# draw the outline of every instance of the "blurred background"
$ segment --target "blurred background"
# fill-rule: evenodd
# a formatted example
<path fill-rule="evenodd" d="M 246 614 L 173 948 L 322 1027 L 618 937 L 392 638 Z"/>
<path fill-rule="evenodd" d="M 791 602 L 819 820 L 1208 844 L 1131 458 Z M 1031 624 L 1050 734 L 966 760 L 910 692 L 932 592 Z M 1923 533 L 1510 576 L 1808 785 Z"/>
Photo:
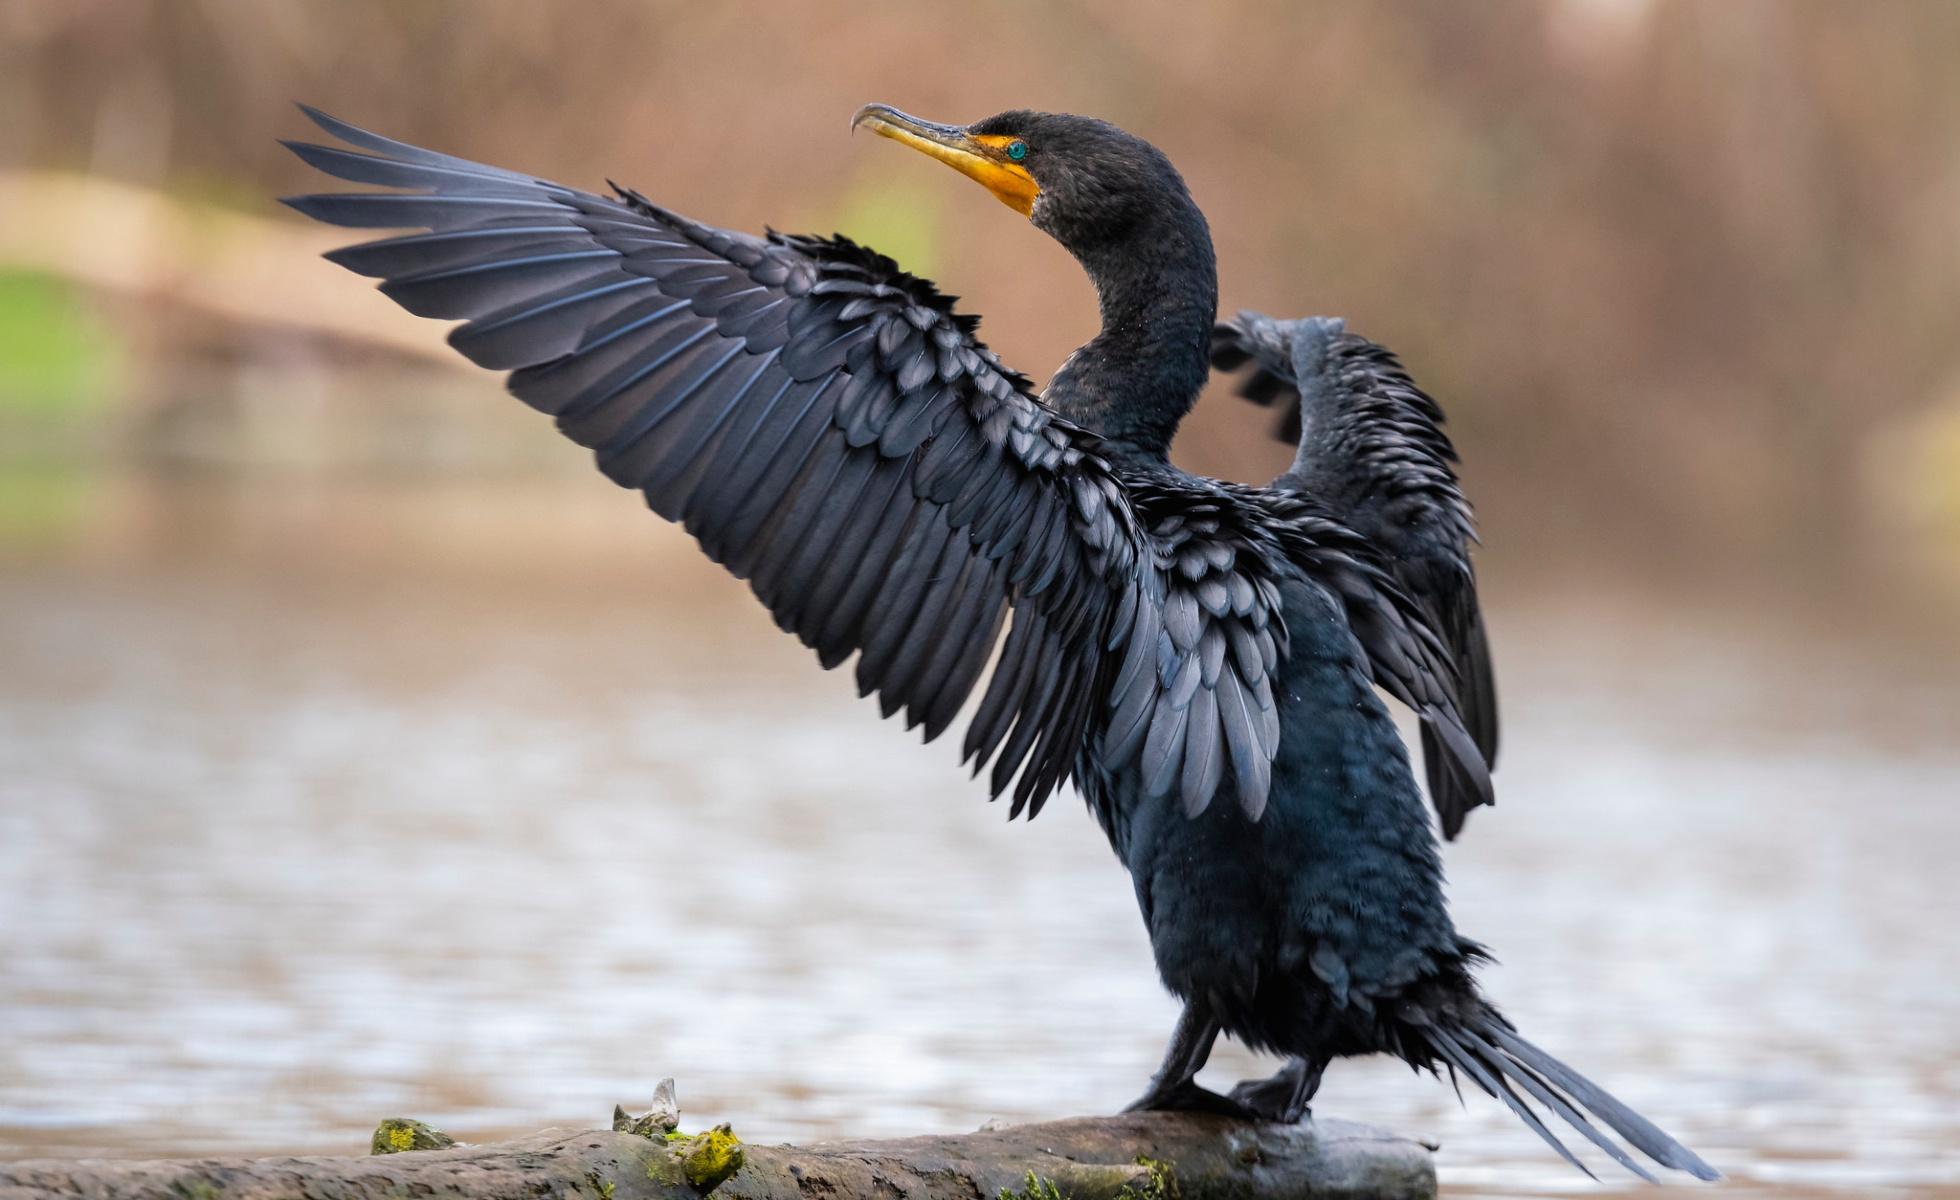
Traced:
<path fill-rule="evenodd" d="M 319 185 L 273 139 L 312 136 L 296 98 L 397 137 L 593 188 L 609 176 L 718 225 L 852 234 L 960 295 L 1004 358 L 1040 379 L 1095 330 L 1093 294 L 1065 253 L 965 181 L 844 125 L 870 99 L 952 122 L 1025 106 L 1104 115 L 1168 150 L 1214 225 L 1226 308 L 1335 313 L 1395 348 L 1446 406 L 1485 531 L 1481 571 L 1507 724 L 1499 797 L 1448 853 L 1459 924 L 1504 958 L 1490 984 L 1521 1024 L 1763 1196 L 1960 1195 L 1960 895 L 1950 883 L 1960 761 L 1960 6 L 1626 0 L 1196 6 L 1104 0 L 994 7 L 0 0 L 0 1156 L 358 1150 L 379 1117 L 406 1112 L 474 1141 L 643 1105 L 660 1076 L 677 1074 L 688 1125 L 728 1119 L 750 1139 L 913 1133 L 1117 1108 L 1141 1088 L 1171 1024 L 1124 875 L 1074 803 L 1008 827 L 943 746 L 918 747 L 776 630 L 747 594 L 421 324 L 315 255 L 350 237 L 302 223 L 271 198 Z M 1562 1193 L 1580 1182 L 1498 1106 L 1379 1062 L 1334 1069 L 1318 1107 L 1434 1139 L 1450 1195 Z M 1263 414 L 1215 387 L 1178 445 L 1186 468 L 1261 481 L 1288 459 Z M 1233 1050 L 1214 1059 L 1214 1084 L 1266 1067 Z"/>

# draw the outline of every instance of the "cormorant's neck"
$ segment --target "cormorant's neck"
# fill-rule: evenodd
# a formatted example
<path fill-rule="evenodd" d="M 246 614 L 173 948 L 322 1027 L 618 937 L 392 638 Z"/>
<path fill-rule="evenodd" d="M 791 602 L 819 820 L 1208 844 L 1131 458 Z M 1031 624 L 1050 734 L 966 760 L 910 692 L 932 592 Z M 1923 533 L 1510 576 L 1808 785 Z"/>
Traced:
<path fill-rule="evenodd" d="M 1195 403 L 1209 373 L 1209 346 L 1217 305 L 1216 263 L 1207 225 L 1188 197 L 1181 204 L 1137 222 L 1122 236 L 1070 246 L 1098 289 L 1102 328 L 1096 336 L 1074 352 L 1050 382 L 1045 399 L 1064 417 L 1104 437 L 1112 452 L 1126 459 L 1163 462 L 1179 423 Z"/>

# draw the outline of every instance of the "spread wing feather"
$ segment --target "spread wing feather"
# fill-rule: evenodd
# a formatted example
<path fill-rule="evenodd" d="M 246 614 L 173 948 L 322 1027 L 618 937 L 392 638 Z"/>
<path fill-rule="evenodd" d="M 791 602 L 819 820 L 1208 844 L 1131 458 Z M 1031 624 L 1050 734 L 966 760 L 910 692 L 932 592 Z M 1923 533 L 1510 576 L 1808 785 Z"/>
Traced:
<path fill-rule="evenodd" d="M 963 748 L 999 794 L 1012 791 L 1015 811 L 1034 811 L 1067 776 L 1105 710 L 1113 614 L 1147 584 L 1124 495 L 1087 436 L 1041 406 L 931 287 L 849 240 L 738 234 L 689 221 L 623 189 L 607 198 L 396 142 L 307 110 L 318 125 L 353 149 L 288 143 L 311 166 L 350 182 L 411 191 L 308 195 L 287 202 L 303 213 L 340 226 L 423 230 L 332 252 L 332 261 L 380 281 L 383 292 L 414 314 L 460 321 L 449 341 L 474 363 L 509 373 L 509 389 L 594 453 L 601 471 L 693 534 L 711 556 L 745 579 L 781 625 L 834 667 L 856 654 L 859 688 L 933 738 L 942 733 L 977 686 L 1005 625 L 1005 644 Z"/>
<path fill-rule="evenodd" d="M 1229 779 L 1249 813 L 1264 809 L 1279 730 L 1269 680 L 1284 646 L 1275 585 L 1208 533 L 1140 530 L 1130 481 L 1098 455 L 1096 439 L 1055 416 L 974 336 L 975 325 L 929 285 L 848 239 L 736 233 L 693 222 L 622 188 L 605 197 L 383 138 L 309 109 L 306 114 L 344 146 L 287 143 L 308 164 L 348 182 L 395 190 L 295 196 L 286 203 L 321 221 L 358 228 L 419 230 L 330 253 L 414 314 L 458 321 L 449 342 L 475 364 L 509 373 L 508 389 L 594 453 L 601 471 L 690 532 L 710 556 L 747 581 L 778 622 L 833 668 L 855 656 L 858 687 L 934 739 L 979 689 L 962 749 L 993 790 L 1030 814 L 1086 761 L 1110 770 L 1135 766 L 1194 813 Z"/>
<path fill-rule="evenodd" d="M 1379 684 L 1419 713 L 1428 783 L 1446 837 L 1457 835 L 1470 808 L 1493 802 L 1489 777 L 1498 747 L 1497 706 L 1491 664 L 1470 556 L 1474 522 L 1453 468 L 1457 455 L 1444 431 L 1441 407 L 1415 384 L 1392 353 L 1326 317 L 1284 322 L 1244 311 L 1214 331 L 1213 364 L 1227 370 L 1252 364 L 1239 392 L 1257 404 L 1284 406 L 1278 436 L 1299 443 L 1295 463 L 1273 486 L 1314 500 L 1320 511 L 1360 534 L 1400 587 L 1419 606 L 1422 624 L 1445 648 L 1441 670 L 1422 670 L 1401 633 L 1363 610 L 1349 612 Z"/>

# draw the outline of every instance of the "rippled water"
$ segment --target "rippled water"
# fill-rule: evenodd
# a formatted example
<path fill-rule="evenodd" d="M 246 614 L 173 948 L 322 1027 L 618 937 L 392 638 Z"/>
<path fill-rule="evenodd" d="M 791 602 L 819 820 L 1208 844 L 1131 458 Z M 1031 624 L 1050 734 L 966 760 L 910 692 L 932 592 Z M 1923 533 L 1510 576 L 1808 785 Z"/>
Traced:
<path fill-rule="evenodd" d="M 942 1131 L 1120 1107 L 1153 1068 L 1174 1009 L 1156 985 L 1129 886 L 1088 817 L 1066 797 L 1032 826 L 1007 825 L 941 746 L 918 747 L 773 629 L 747 595 L 626 499 L 593 488 L 303 489 L 185 483 L 107 490 L 0 574 L 0 1156 L 359 1150 L 378 1117 L 404 1112 L 475 1140 L 556 1123 L 596 1124 L 675 1074 L 689 1122 L 728 1119 L 751 1140 Z M 1960 673 L 1946 657 L 1673 600 L 1637 604 L 1571 583 L 1512 586 L 1495 570 L 1493 607 L 1507 722 L 1501 799 L 1449 853 L 1458 922 L 1504 958 L 1488 982 L 1522 1027 L 1697 1147 L 1748 1195 L 1960 1195 L 1960 889 L 1953 885 L 1960 799 Z M 1322 1110 L 1438 1140 L 1446 1191 L 1467 1196 L 1588 1190 L 1494 1103 L 1374 1061 L 1336 1065 L 1319 1099 Z M 1207 1076 L 1220 1084 L 1265 1065 L 1226 1050 Z"/>

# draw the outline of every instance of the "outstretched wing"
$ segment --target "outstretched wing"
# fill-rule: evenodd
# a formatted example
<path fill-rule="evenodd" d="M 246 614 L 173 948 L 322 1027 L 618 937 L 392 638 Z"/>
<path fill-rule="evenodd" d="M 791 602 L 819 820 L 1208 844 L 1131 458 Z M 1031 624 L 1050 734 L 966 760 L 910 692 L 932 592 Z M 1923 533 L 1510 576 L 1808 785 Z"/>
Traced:
<path fill-rule="evenodd" d="M 1415 384 L 1391 351 L 1347 331 L 1335 317 L 1282 321 L 1243 311 L 1214 330 L 1213 366 L 1229 370 L 1252 364 L 1239 392 L 1257 404 L 1283 406 L 1278 435 L 1299 444 L 1294 464 L 1273 486 L 1313 498 L 1332 517 L 1362 535 L 1388 565 L 1397 584 L 1420 604 L 1426 625 L 1446 649 L 1447 668 L 1440 675 L 1407 669 L 1408 657 L 1384 631 L 1360 632 L 1378 683 L 1421 715 L 1425 765 L 1431 794 L 1446 837 L 1456 837 L 1470 808 L 1493 802 L 1488 775 L 1498 748 L 1497 706 L 1490 658 L 1469 551 L 1475 536 L 1472 514 L 1454 472 L 1455 457 L 1438 404 Z"/>
<path fill-rule="evenodd" d="M 1192 477 L 1129 478 L 1129 494 L 1154 564 L 1152 602 L 1139 605 L 1128 641 L 1139 651 L 1129 655 L 1113 696 L 1115 708 L 1104 739 L 1104 762 L 1113 767 L 1136 762 L 1141 787 L 1151 797 L 1175 793 L 1187 816 L 1202 812 L 1227 777 L 1242 809 L 1255 821 L 1264 812 L 1280 730 L 1272 680 L 1288 646 L 1278 584 L 1290 568 L 1268 534 L 1222 486 Z M 1111 799 L 1090 795 L 1106 828 L 1121 815 L 1102 810 Z"/>
<path fill-rule="evenodd" d="M 859 688 L 937 738 L 978 684 L 1010 612 L 1012 624 L 964 742 L 976 768 L 991 761 L 993 794 L 1013 788 L 1013 812 L 1034 811 L 1071 772 L 1111 701 L 1111 678 L 1146 653 L 1128 637 L 1154 586 L 1122 487 L 1094 451 L 1094 439 L 1055 417 L 974 337 L 974 326 L 927 284 L 848 240 L 744 235 L 697 224 L 625 191 L 606 198 L 385 139 L 307 109 L 314 122 L 356 150 L 288 143 L 304 161 L 341 180 L 399 190 L 301 196 L 286 202 L 307 215 L 341 226 L 426 230 L 333 252 L 330 260 L 383 281 L 380 290 L 416 315 L 463 320 L 448 340 L 475 364 L 509 373 L 508 388 L 595 454 L 603 473 L 688 530 L 830 668 L 856 654 Z"/>

